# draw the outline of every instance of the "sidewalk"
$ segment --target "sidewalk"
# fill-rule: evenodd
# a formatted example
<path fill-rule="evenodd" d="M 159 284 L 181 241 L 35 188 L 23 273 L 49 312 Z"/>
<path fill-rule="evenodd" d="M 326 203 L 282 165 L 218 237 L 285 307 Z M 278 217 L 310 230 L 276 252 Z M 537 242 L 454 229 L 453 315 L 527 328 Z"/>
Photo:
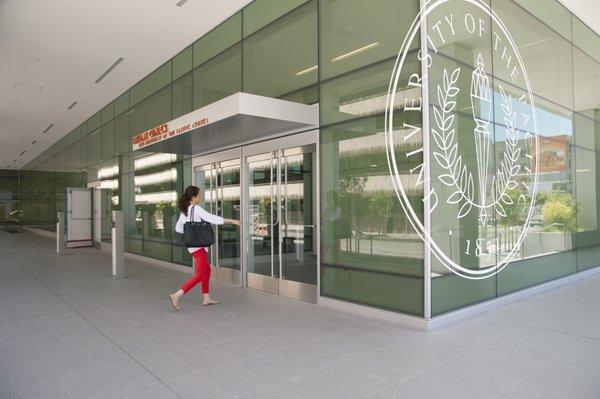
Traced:
<path fill-rule="evenodd" d="M 62 256 L 54 253 L 54 241 L 28 233 L 10 234 L 0 228 L 0 398 L 143 398 L 147 399 L 192 398 L 291 398 L 600 398 L 600 276 L 483 315 L 438 332 L 422 333 L 379 321 L 356 317 L 295 301 L 220 283 L 212 283 L 213 296 L 222 302 L 217 306 L 202 307 L 198 289 L 184 297 L 183 310 L 173 312 L 166 294 L 176 289 L 189 275 L 126 258 L 127 279 L 113 280 L 110 275 L 110 254 L 90 249 L 71 250 Z"/>

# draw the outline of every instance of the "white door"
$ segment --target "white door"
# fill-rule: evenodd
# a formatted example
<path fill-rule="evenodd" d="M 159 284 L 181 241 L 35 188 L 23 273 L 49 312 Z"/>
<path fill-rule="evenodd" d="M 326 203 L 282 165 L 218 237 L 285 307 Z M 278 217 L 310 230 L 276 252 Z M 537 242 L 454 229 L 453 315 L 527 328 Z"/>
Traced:
<path fill-rule="evenodd" d="M 92 231 L 93 223 L 92 203 L 93 201 L 93 189 L 89 188 L 67 188 L 67 248 L 85 247 L 89 247 L 93 245 Z"/>

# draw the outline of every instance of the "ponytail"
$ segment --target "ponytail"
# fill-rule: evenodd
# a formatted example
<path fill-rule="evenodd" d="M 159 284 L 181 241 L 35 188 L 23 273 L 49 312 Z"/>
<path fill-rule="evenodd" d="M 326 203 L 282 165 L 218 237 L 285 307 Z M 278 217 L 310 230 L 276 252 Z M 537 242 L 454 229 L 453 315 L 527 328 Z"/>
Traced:
<path fill-rule="evenodd" d="M 180 197 L 178 201 L 178 205 L 179 209 L 183 214 L 187 216 L 188 210 L 191 203 L 191 199 L 196 196 L 198 196 L 200 191 L 198 187 L 194 186 L 188 186 L 184 191 L 184 192 Z"/>

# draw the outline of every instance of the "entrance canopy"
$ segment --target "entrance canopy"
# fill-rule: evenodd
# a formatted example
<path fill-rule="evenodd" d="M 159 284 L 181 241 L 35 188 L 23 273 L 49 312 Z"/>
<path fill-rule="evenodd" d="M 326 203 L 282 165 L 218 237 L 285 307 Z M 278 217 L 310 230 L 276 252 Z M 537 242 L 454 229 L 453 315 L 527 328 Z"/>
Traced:
<path fill-rule="evenodd" d="M 138 134 L 132 138 L 133 151 L 140 150 L 152 152 L 194 155 L 220 149 L 249 143 L 298 131 L 306 130 L 318 127 L 318 105 L 308 105 L 239 92 L 144 132 Z"/>

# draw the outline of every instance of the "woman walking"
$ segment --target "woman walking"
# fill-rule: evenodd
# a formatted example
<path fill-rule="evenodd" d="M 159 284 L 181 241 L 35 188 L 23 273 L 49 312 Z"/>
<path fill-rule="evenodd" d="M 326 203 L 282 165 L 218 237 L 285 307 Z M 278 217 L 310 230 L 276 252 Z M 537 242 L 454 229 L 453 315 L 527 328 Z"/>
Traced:
<path fill-rule="evenodd" d="M 210 297 L 209 290 L 209 285 L 211 269 L 207 259 L 208 248 L 201 247 L 199 248 L 187 248 L 194 260 L 195 275 L 185 282 L 177 292 L 169 295 L 171 300 L 172 305 L 175 310 L 180 310 L 179 302 L 182 296 L 188 292 L 197 284 L 201 283 L 203 298 L 203 306 L 219 303 Z M 190 215 L 193 215 L 195 222 L 206 221 L 214 225 L 229 224 L 240 225 L 240 220 L 226 219 L 210 213 L 206 211 L 199 205 L 200 201 L 200 189 L 195 186 L 188 186 L 185 190 L 183 194 L 179 199 L 178 204 L 181 213 L 175 228 L 176 232 L 183 233 L 185 223 L 190 221 Z"/>

